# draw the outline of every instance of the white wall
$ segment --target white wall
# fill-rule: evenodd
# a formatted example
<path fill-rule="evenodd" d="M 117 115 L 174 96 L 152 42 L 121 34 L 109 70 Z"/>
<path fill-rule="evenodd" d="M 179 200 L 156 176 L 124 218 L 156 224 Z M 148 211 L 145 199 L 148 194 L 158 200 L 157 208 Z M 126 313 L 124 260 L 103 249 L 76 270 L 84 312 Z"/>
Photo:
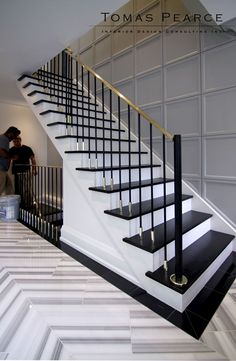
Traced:
<path fill-rule="evenodd" d="M 77 46 L 82 59 L 106 79 L 114 84 L 122 92 L 168 129 L 170 132 L 183 134 L 183 174 L 185 179 L 189 181 L 202 196 L 206 198 L 226 216 L 236 226 L 236 214 L 235 210 L 236 198 L 236 166 L 235 162 L 236 146 L 236 125 L 235 121 L 236 107 L 236 36 L 230 33 L 216 34 L 209 31 L 206 33 L 192 32 L 199 29 L 195 27 L 184 28 L 190 33 L 180 33 L 181 28 L 161 28 L 157 26 L 148 29 L 143 27 L 144 32 L 138 32 L 142 27 L 133 27 L 133 33 L 124 33 L 131 28 L 120 26 L 120 33 L 101 33 L 101 27 L 93 28 L 79 40 Z M 183 14 L 187 12 L 180 0 L 163 0 L 159 2 L 143 0 L 132 0 L 120 10 L 120 13 L 154 13 L 158 19 L 163 10 Z M 150 34 L 150 30 L 162 30 L 161 34 Z M 121 114 L 125 120 L 126 115 L 124 110 Z M 156 148 L 159 143 L 157 137 Z"/>
<path fill-rule="evenodd" d="M 22 143 L 32 147 L 36 157 L 37 165 L 47 165 L 47 136 L 43 129 L 34 115 L 28 106 L 22 106 L 0 102 L 0 134 L 4 133 L 9 126 L 15 126 L 21 130 Z M 10 146 L 13 146 L 12 142 Z"/>

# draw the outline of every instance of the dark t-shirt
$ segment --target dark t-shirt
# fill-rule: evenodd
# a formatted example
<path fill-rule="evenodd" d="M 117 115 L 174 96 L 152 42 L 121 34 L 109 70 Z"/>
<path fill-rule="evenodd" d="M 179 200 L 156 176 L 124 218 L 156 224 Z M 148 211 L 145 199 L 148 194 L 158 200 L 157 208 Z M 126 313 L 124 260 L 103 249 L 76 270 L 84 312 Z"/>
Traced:
<path fill-rule="evenodd" d="M 27 171 L 30 167 L 29 168 L 30 160 L 31 156 L 34 156 L 34 154 L 31 148 L 27 146 L 23 145 L 21 147 L 17 147 L 13 146 L 9 151 L 11 156 L 18 156 L 18 158 L 17 160 L 13 160 L 12 173 L 14 174 L 23 172 Z"/>
<path fill-rule="evenodd" d="M 3 135 L 0 135 L 0 147 L 8 152 L 9 150 L 9 140 L 5 134 L 1 134 Z M 2 170 L 7 171 L 9 166 L 9 159 L 2 157 L 0 157 L 0 170 Z"/>

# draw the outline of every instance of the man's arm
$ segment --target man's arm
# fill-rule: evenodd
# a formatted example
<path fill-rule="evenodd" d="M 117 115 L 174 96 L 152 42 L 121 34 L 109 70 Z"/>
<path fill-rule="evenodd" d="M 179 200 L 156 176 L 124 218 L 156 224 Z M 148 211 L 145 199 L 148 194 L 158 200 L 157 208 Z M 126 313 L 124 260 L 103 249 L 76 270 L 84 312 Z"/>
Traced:
<path fill-rule="evenodd" d="M 8 159 L 10 158 L 10 154 L 6 149 L 2 148 L 0 148 L 0 157 L 2 157 Z"/>
<path fill-rule="evenodd" d="M 32 171 L 33 175 L 37 175 L 36 164 L 36 160 L 34 155 L 33 154 L 30 158 L 32 166 Z"/>

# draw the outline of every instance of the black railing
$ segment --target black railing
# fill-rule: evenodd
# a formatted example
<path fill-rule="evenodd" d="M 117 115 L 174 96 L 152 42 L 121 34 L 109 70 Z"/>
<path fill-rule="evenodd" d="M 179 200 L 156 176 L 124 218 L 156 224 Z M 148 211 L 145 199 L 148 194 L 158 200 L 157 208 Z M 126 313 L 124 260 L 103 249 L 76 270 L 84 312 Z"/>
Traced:
<path fill-rule="evenodd" d="M 19 168 L 19 172 L 15 174 L 15 193 L 20 195 L 21 199 L 19 216 L 19 220 L 23 223 L 48 240 L 55 244 L 56 244 L 60 236 L 60 231 L 63 220 L 63 205 L 62 182 L 62 168 L 60 167 L 37 166 L 27 165 L 18 165 L 15 169 Z M 21 171 L 22 166 L 28 170 Z"/>
<path fill-rule="evenodd" d="M 50 89 L 48 94 L 56 98 L 55 102 L 65 115 L 65 135 L 76 139 L 76 148 L 67 152 L 87 154 L 87 167 L 101 170 L 103 177 L 102 185 L 105 191 L 108 186 L 112 192 L 116 187 L 118 194 L 118 206 L 121 215 L 127 205 L 131 217 L 135 208 L 136 214 L 138 208 L 140 242 L 143 242 L 143 232 L 150 232 L 150 239 L 154 247 L 157 241 L 156 232 L 156 225 L 162 222 L 157 219 L 158 202 L 162 202 L 163 207 L 164 239 L 164 268 L 168 272 L 167 235 L 167 224 L 168 220 L 167 209 L 168 203 L 167 184 L 174 180 L 167 178 L 166 174 L 171 172 L 167 169 L 167 150 L 170 150 L 169 143 L 173 144 L 174 166 L 175 240 L 176 264 L 175 275 L 171 275 L 171 281 L 180 286 L 186 282 L 182 268 L 182 201 L 181 144 L 181 136 L 171 134 L 146 113 L 90 68 L 75 57 L 68 50 L 61 53 L 39 70 L 35 74 L 46 89 Z M 155 162 L 155 153 L 159 154 L 163 160 L 163 172 L 161 181 L 155 174 L 158 168 Z M 123 191 L 123 172 L 128 171 L 128 198 Z M 150 167 L 150 179 L 144 181 L 142 171 Z M 148 186 L 150 190 L 150 204 L 146 198 L 143 189 Z M 111 178 L 110 185 L 106 185 L 106 173 L 109 169 Z M 150 223 L 148 227 L 147 214 L 150 213 Z M 123 114 L 127 116 L 127 121 L 121 119 Z M 162 189 L 157 192 L 158 186 L 162 183 Z M 149 157 L 144 153 L 149 152 Z M 71 131 L 69 135 L 68 126 Z M 144 226 L 144 216 L 146 221 Z"/>

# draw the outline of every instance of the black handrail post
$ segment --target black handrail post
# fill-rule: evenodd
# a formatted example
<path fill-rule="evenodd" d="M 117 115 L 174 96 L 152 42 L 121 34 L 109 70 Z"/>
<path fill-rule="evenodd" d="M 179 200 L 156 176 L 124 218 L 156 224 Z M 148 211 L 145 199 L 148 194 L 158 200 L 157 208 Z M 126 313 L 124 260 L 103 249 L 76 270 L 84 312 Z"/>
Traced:
<path fill-rule="evenodd" d="M 164 203 L 163 201 L 164 209 L 163 207 L 164 225 L 164 268 L 166 272 L 168 270 L 167 255 L 167 214 L 166 207 L 167 209 L 166 200 L 166 137 L 164 133 L 162 137 L 163 153 L 163 197 Z"/>
<path fill-rule="evenodd" d="M 129 214 L 131 217 L 132 213 L 132 200 L 131 183 L 131 127 L 130 123 L 131 119 L 130 109 L 130 105 L 128 105 L 128 154 L 128 161 L 129 171 L 128 169 L 129 177 Z"/>
<path fill-rule="evenodd" d="M 121 165 L 121 100 L 119 95 L 118 98 L 118 130 L 119 134 L 118 146 L 118 158 L 119 176 L 119 205 L 120 213 L 121 215 L 123 211 L 122 196 L 122 186 Z"/>
<path fill-rule="evenodd" d="M 183 269 L 182 246 L 182 177 L 181 144 L 181 135 L 175 135 L 173 139 L 174 143 L 174 172 L 175 204 L 175 274 L 172 274 L 170 278 L 171 282 L 178 286 L 182 286 L 187 284 L 188 280 L 183 274 Z"/>
<path fill-rule="evenodd" d="M 112 128 L 112 110 L 112 92 L 110 88 L 109 92 L 110 106 L 109 112 L 110 110 L 110 153 L 110 159 L 111 173 L 110 186 L 113 191 L 114 182 L 113 177 L 113 144 L 112 137 L 113 139 Z"/>

